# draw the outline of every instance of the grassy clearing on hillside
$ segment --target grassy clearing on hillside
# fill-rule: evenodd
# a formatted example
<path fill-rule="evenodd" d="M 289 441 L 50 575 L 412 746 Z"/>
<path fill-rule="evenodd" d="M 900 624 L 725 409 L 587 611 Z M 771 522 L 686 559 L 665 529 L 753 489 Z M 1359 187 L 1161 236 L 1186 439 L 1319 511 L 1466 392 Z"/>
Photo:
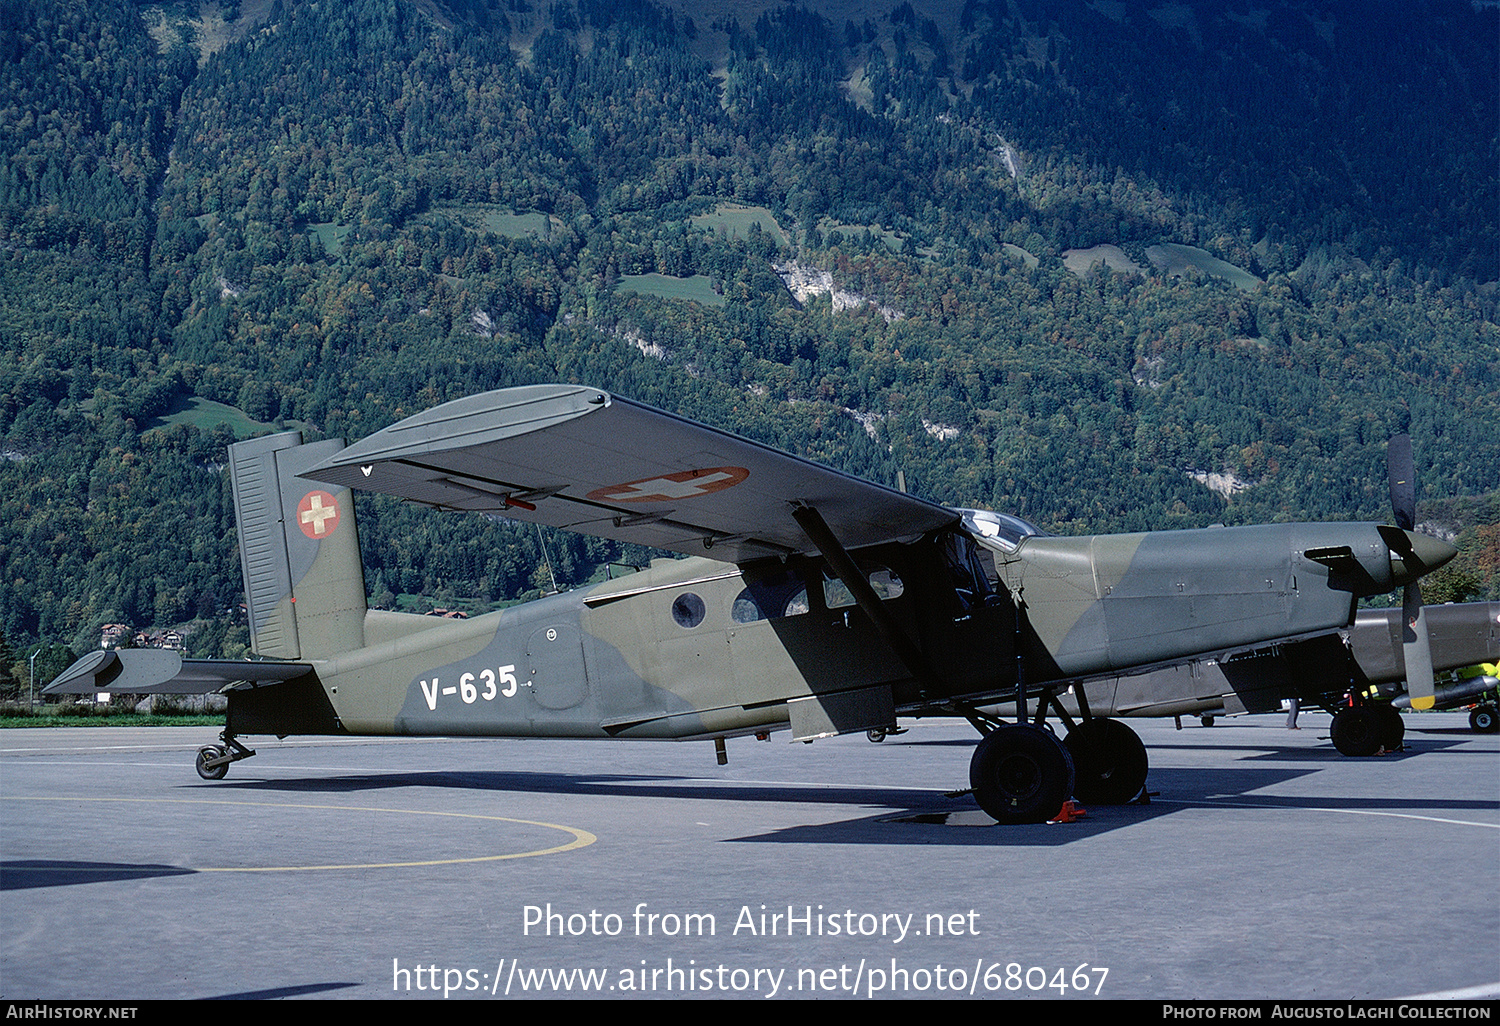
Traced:
<path fill-rule="evenodd" d="M 1145 253 L 1159 273 L 1177 276 L 1185 274 L 1188 268 L 1195 268 L 1207 275 L 1225 279 L 1242 291 L 1251 291 L 1263 284 L 1262 280 L 1239 267 L 1214 257 L 1205 250 L 1181 244 L 1166 243 L 1149 247 Z"/>
<path fill-rule="evenodd" d="M 825 217 L 819 221 L 818 228 L 823 234 L 826 242 L 830 234 L 837 231 L 847 238 L 855 237 L 866 231 L 879 240 L 890 253 L 902 253 L 906 243 L 895 231 L 886 229 L 879 225 L 846 224 Z"/>
<path fill-rule="evenodd" d="M 723 306 L 726 302 L 725 297 L 714 292 L 711 279 L 704 275 L 697 275 L 687 278 L 681 278 L 655 273 L 637 275 L 624 275 L 618 289 L 662 298 L 694 301 L 709 306 Z"/>
<path fill-rule="evenodd" d="M 1146 256 L 1157 273 L 1172 276 L 1184 276 L 1192 269 L 1204 275 L 1226 280 L 1242 291 L 1251 291 L 1263 284 L 1262 280 L 1241 268 L 1215 257 L 1200 248 L 1174 243 L 1163 243 L 1146 248 Z M 1145 274 L 1147 269 L 1136 263 L 1119 246 L 1104 244 L 1085 249 L 1066 250 L 1063 254 L 1065 266 L 1079 276 L 1086 277 L 1094 264 L 1101 263 L 1114 272 Z"/>
<path fill-rule="evenodd" d="M 548 215 L 538 212 L 519 213 L 506 208 L 489 208 L 480 211 L 486 228 L 496 234 L 508 238 L 535 237 L 544 240 L 548 239 L 551 233 L 552 223 Z"/>
<path fill-rule="evenodd" d="M 155 420 L 148 430 L 179 424 L 185 424 L 203 431 L 209 431 L 221 424 L 229 425 L 237 438 L 244 438 L 261 431 L 273 429 L 274 425 L 254 420 L 237 408 L 196 396 L 183 396 L 176 401 L 171 412 Z"/>
<path fill-rule="evenodd" d="M 1036 268 L 1040 262 L 1039 258 L 1023 248 L 1009 243 L 1005 243 L 1001 245 L 1005 252 L 1012 257 L 1021 261 L 1029 268 Z"/>
<path fill-rule="evenodd" d="M 309 224 L 308 228 L 316 234 L 325 253 L 336 258 L 342 250 L 343 240 L 352 228 L 352 225 L 343 225 L 330 222 Z"/>
<path fill-rule="evenodd" d="M 723 203 L 718 205 L 713 213 L 694 216 L 691 220 L 694 225 L 716 231 L 722 229 L 729 237 L 748 238 L 751 233 L 751 225 L 758 223 L 762 232 L 770 236 L 778 246 L 787 245 L 787 240 L 770 210 L 760 206 L 747 206 L 729 203 Z"/>
<path fill-rule="evenodd" d="M 1075 274 L 1086 277 L 1094 263 L 1102 263 L 1113 272 L 1143 274 L 1146 270 L 1136 263 L 1117 246 L 1109 244 L 1104 244 L 1085 249 L 1069 249 L 1062 253 L 1065 266 Z"/>
<path fill-rule="evenodd" d="M 456 218 L 471 229 L 488 232 L 509 239 L 535 239 L 545 242 L 549 241 L 553 230 L 562 226 L 561 220 L 539 211 L 518 211 L 510 206 L 480 203 L 436 207 L 420 220 L 431 223 L 433 214 L 447 218 Z"/>

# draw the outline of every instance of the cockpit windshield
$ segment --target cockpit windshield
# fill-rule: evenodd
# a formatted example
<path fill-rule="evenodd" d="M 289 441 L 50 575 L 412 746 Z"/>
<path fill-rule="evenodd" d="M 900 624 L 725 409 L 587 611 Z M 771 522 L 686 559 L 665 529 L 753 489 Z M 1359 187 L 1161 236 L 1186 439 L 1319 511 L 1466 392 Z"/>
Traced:
<path fill-rule="evenodd" d="M 985 546 L 1006 553 L 1015 552 L 1025 538 L 1033 536 L 1045 536 L 1045 532 L 1020 518 L 1012 515 L 987 510 L 971 509 L 959 509 L 964 528 Z"/>

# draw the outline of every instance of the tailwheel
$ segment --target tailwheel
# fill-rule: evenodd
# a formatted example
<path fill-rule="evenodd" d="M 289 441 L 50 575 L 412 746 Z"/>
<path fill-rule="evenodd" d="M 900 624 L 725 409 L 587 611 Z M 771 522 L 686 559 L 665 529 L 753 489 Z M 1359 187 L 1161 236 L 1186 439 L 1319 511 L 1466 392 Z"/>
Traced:
<path fill-rule="evenodd" d="M 246 747 L 226 730 L 221 735 L 222 745 L 207 745 L 199 748 L 196 759 L 196 770 L 202 779 L 212 781 L 221 780 L 226 776 L 230 763 L 256 755 L 255 751 Z"/>
<path fill-rule="evenodd" d="M 1494 733 L 1500 730 L 1500 721 L 1497 721 L 1497 708 L 1492 705 L 1479 705 L 1470 711 L 1469 720 L 1471 729 L 1480 733 Z"/>
<path fill-rule="evenodd" d="M 1331 738 L 1336 748 L 1346 756 L 1360 757 L 1374 755 L 1381 749 L 1383 737 L 1381 719 L 1378 709 L 1367 704 L 1339 707 L 1334 716 L 1331 727 Z"/>
<path fill-rule="evenodd" d="M 231 760 L 227 750 L 223 747 L 209 745 L 199 749 L 196 759 L 196 768 L 200 777 L 210 781 L 223 779 L 226 775 Z"/>
<path fill-rule="evenodd" d="M 1140 793 L 1146 782 L 1149 762 L 1146 750 L 1138 735 L 1128 726 L 1114 719 L 1098 718 L 1078 723 L 1066 736 L 1065 743 L 1072 756 L 1075 768 L 1074 795 L 1080 802 L 1111 805 L 1126 804 Z"/>
<path fill-rule="evenodd" d="M 1075 776 L 1073 759 L 1067 747 L 1049 731 L 1029 724 L 1009 724 L 997 728 L 985 736 L 976 748 L 971 760 L 970 779 L 978 805 L 1001 824 L 1041 823 L 1056 817 L 1065 802 L 1072 796 Z"/>

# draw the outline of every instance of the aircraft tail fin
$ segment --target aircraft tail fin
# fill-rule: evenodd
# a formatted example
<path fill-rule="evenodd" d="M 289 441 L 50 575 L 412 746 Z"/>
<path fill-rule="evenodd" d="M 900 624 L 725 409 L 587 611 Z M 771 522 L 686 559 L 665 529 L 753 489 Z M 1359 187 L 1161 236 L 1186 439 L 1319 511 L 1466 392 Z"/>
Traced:
<path fill-rule="evenodd" d="M 229 446 L 230 469 L 253 650 L 261 656 L 284 659 L 320 659 L 364 646 L 365 588 L 351 492 L 346 488 L 327 489 L 296 475 L 345 447 L 341 440 L 333 439 L 304 445 L 296 431 L 242 441 Z"/>

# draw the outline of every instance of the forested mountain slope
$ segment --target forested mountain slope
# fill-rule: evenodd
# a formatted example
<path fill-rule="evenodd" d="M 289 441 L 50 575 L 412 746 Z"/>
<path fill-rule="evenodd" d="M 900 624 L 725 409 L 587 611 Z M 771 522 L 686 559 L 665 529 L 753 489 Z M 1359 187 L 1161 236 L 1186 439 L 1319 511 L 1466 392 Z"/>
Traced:
<path fill-rule="evenodd" d="M 1424 517 L 1455 534 L 1464 548 L 1439 597 L 1500 596 L 1500 331 L 1497 327 L 1497 16 L 1493 5 L 1261 0 L 1252 6 L 1015 0 L 752 8 L 713 2 L 420 0 L 165 5 L 106 0 L 12 0 L 0 14 L 0 640 L 17 656 L 38 640 L 88 648 L 107 621 L 142 626 L 198 621 L 189 646 L 203 654 L 237 654 L 240 581 L 222 452 L 235 435 L 287 426 L 354 439 L 432 404 L 489 388 L 548 380 L 583 380 L 889 483 L 901 469 L 913 489 L 944 502 L 1008 509 L 1063 533 L 1316 518 L 1385 519 L 1384 439 L 1409 424 L 1423 470 Z M 493 602 L 521 596 L 542 581 L 539 534 L 502 521 L 438 516 L 361 499 L 361 528 L 375 601 Z M 601 542 L 546 536 L 559 581 L 575 584 L 621 552 Z"/>

